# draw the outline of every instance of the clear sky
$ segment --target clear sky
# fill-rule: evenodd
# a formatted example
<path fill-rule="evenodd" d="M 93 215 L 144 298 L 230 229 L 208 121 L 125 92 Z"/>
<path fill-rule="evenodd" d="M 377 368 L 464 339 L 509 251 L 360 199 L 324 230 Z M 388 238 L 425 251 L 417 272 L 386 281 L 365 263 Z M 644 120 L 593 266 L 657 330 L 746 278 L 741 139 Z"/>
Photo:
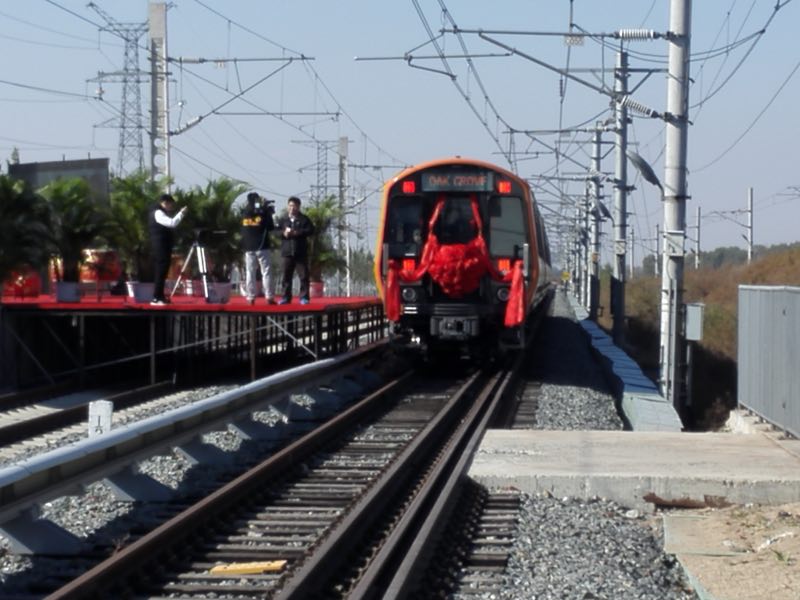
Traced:
<path fill-rule="evenodd" d="M 566 32 L 571 22 L 588 33 L 610 33 L 623 28 L 669 29 L 669 0 L 407 0 L 283 0 L 177 0 L 168 11 L 168 56 L 210 59 L 203 64 L 171 63 L 170 128 L 179 132 L 192 118 L 203 117 L 199 124 L 172 136 L 171 170 L 178 186 L 201 185 L 221 175 L 239 179 L 281 204 L 293 193 L 308 198 L 321 182 L 337 190 L 339 137 L 348 137 L 350 202 L 358 203 L 352 225 L 368 230 L 363 242 L 371 247 L 381 184 L 403 166 L 447 155 L 473 156 L 508 167 L 511 155 L 519 174 L 535 182 L 540 203 L 554 208 L 562 194 L 582 195 L 584 182 L 554 183 L 554 175 L 579 178 L 586 173 L 590 154 L 589 133 L 509 134 L 509 129 L 538 131 L 590 126 L 609 117 L 609 97 L 577 82 L 561 83 L 559 75 L 523 56 L 502 56 L 504 50 L 472 33 L 439 33 L 443 29 Z M 692 13 L 692 87 L 690 96 L 688 236 L 695 238 L 695 209 L 701 206 L 701 249 L 744 244 L 745 210 L 748 186 L 754 187 L 756 244 L 788 243 L 800 240 L 800 42 L 800 0 L 769 0 L 695 0 Z M 23 162 L 107 156 L 116 169 L 120 130 L 114 128 L 121 104 L 122 84 L 107 80 L 98 99 L 98 72 L 112 73 L 123 69 L 124 42 L 106 29 L 107 21 L 84 0 L 0 0 L 0 158 L 4 164 L 16 147 Z M 562 36 L 495 34 L 491 37 L 531 57 L 570 72 L 595 86 L 614 85 L 607 69 L 613 66 L 620 42 L 586 39 L 582 45 L 566 46 Z M 666 110 L 666 41 L 658 40 L 627 42 L 634 99 L 658 111 Z M 657 190 L 628 169 L 634 189 L 628 207 L 637 245 L 634 260 L 652 251 L 655 229 L 663 217 Z M 664 123 L 656 119 L 634 116 L 628 139 L 663 181 Z M 146 0 L 95 0 L 102 12 L 122 24 L 145 23 L 148 7 Z M 141 97 L 145 128 L 149 122 L 149 86 L 142 82 Z M 147 33 L 140 38 L 140 66 L 147 71 Z M 613 172 L 613 152 L 607 146 L 602 171 Z M 149 164 L 147 132 L 143 135 L 144 163 Z M 612 206 L 612 187 L 605 185 L 606 205 Z M 551 150 L 558 143 L 563 154 L 559 162 Z M 472 54 L 472 71 L 462 55 Z"/>

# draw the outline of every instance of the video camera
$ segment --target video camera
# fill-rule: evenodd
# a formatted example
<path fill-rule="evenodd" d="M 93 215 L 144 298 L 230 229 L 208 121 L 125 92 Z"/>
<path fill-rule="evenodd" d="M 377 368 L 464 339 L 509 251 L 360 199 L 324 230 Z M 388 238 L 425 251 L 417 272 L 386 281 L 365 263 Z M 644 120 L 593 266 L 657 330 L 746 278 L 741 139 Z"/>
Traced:
<path fill-rule="evenodd" d="M 261 198 L 261 204 L 264 210 L 269 214 L 275 214 L 275 200 L 269 200 L 265 198 Z"/>
<path fill-rule="evenodd" d="M 275 214 L 275 201 L 271 200 L 259 195 L 255 195 L 253 196 L 248 196 L 248 202 L 252 203 L 253 208 L 257 209 L 261 209 L 265 210 L 269 214 Z"/>
<path fill-rule="evenodd" d="M 193 229 L 195 237 L 195 242 L 200 245 L 204 245 L 211 241 L 212 236 L 219 236 L 226 235 L 228 231 L 222 230 L 214 230 L 214 229 L 198 227 Z"/>

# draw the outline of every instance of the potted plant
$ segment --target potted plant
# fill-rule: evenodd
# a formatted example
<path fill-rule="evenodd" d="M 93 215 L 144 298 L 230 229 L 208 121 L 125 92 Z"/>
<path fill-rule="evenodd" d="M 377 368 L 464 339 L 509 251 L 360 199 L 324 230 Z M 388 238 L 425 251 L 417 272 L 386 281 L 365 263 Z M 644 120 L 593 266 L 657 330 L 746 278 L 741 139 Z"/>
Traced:
<path fill-rule="evenodd" d="M 337 225 L 344 215 L 344 212 L 335 196 L 329 196 L 312 202 L 303 212 L 308 216 L 314 226 L 315 232 L 309 239 L 308 256 L 310 287 L 311 296 L 323 296 L 324 290 L 323 275 L 346 268 L 346 259 L 336 248 L 333 235 Z"/>
<path fill-rule="evenodd" d="M 78 178 L 60 179 L 51 182 L 39 190 L 40 195 L 47 201 L 50 227 L 46 240 L 51 249 L 53 258 L 60 257 L 60 265 L 56 260 L 56 296 L 58 301 L 78 301 L 80 297 L 79 281 L 80 267 L 84 259 L 84 250 L 93 247 L 102 237 L 108 224 L 107 209 L 96 202 L 92 195 L 90 186 L 85 179 Z"/>
<path fill-rule="evenodd" d="M 41 197 L 33 193 L 22 180 L 17 180 L 5 175 L 0 175 L 0 284 L 12 278 L 18 279 L 25 270 L 34 270 L 45 267 L 49 259 L 48 249 L 42 242 L 47 239 L 49 229 L 49 214 Z"/>

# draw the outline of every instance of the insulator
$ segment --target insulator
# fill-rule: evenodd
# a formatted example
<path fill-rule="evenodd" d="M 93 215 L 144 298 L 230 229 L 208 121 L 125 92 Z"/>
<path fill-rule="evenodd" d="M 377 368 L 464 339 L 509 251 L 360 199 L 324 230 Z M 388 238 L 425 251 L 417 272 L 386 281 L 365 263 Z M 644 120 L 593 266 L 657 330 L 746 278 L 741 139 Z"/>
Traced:
<path fill-rule="evenodd" d="M 662 36 L 661 34 L 651 29 L 645 29 L 627 28 L 625 29 L 620 29 L 614 33 L 615 38 L 626 40 L 646 40 L 655 39 Z"/>
<path fill-rule="evenodd" d="M 649 117 L 658 117 L 659 115 L 656 111 L 634 100 L 629 96 L 625 95 L 621 101 L 622 106 Z"/>

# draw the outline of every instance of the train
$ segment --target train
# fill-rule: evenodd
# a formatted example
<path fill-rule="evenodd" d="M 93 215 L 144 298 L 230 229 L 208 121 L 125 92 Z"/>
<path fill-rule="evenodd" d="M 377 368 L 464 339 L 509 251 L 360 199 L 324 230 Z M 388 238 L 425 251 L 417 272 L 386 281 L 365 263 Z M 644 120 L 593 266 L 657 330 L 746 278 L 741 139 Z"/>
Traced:
<path fill-rule="evenodd" d="M 417 347 L 427 354 L 453 350 L 454 354 L 479 358 L 493 352 L 525 347 L 528 342 L 532 317 L 552 295 L 552 272 L 550 250 L 544 223 L 529 184 L 511 171 L 481 160 L 454 157 L 428 161 L 405 169 L 384 184 L 383 190 L 374 265 L 376 287 L 383 303 L 393 341 L 407 347 Z"/>

